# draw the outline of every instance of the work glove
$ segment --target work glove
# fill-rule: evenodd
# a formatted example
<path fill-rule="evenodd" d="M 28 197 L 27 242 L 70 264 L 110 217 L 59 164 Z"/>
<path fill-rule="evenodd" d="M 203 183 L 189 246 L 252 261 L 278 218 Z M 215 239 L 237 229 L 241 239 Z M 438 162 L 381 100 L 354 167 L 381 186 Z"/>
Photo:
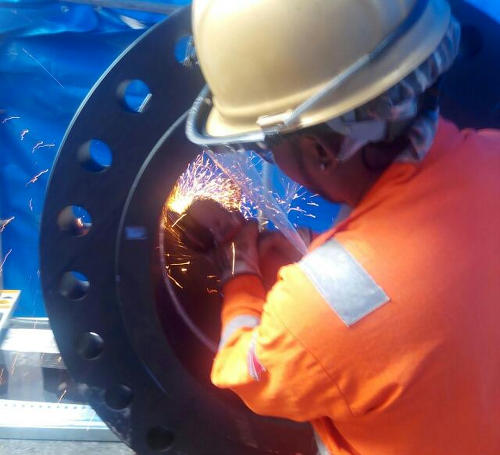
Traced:
<path fill-rule="evenodd" d="M 212 255 L 213 261 L 218 269 L 221 282 L 222 285 L 234 277 L 245 274 L 249 274 L 261 276 L 259 264 L 258 241 L 259 237 L 258 224 L 253 220 L 244 222 L 236 235 L 231 239 L 223 243 L 219 243 Z"/>
<path fill-rule="evenodd" d="M 287 265 L 298 262 L 302 258 L 302 254 L 297 250 L 281 232 L 277 231 L 265 231 L 259 235 L 258 247 L 259 261 L 259 266 L 265 290 L 270 290 L 277 280 L 279 269 Z M 312 239 L 312 233 L 310 229 L 301 227 L 298 231 L 307 247 Z"/>

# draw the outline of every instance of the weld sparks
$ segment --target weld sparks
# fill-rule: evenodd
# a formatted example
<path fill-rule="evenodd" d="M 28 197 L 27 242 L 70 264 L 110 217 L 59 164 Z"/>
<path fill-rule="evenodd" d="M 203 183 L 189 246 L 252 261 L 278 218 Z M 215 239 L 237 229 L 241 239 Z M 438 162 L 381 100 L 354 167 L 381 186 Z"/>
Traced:
<path fill-rule="evenodd" d="M 27 134 L 29 133 L 29 129 L 23 129 L 20 134 L 20 140 L 23 141 L 26 135 Z"/>
<path fill-rule="evenodd" d="M 32 154 L 33 153 L 38 150 L 44 148 L 50 148 L 55 147 L 55 143 L 44 143 L 44 141 L 39 141 L 33 146 L 32 150 Z"/>
<path fill-rule="evenodd" d="M 183 287 L 170 273 L 168 265 L 166 268 L 167 272 L 167 275 L 172 282 L 181 289 L 183 289 Z"/>
<path fill-rule="evenodd" d="M 195 199 L 211 199 L 230 210 L 240 210 L 242 202 L 241 191 L 238 185 L 232 180 L 220 171 L 216 164 L 204 154 L 200 154 L 186 169 L 177 181 L 164 207 L 162 219 L 162 227 L 172 236 L 172 240 L 180 246 L 182 246 L 175 227 L 185 215 L 187 210 Z M 191 264 L 191 254 L 180 254 L 170 258 L 168 253 L 168 263 L 166 267 L 166 275 L 178 288 L 183 289 L 183 285 L 176 279 L 174 271 L 180 272 L 185 274 L 189 272 L 188 268 Z M 172 214 L 176 214 L 175 221 L 171 219 Z M 213 293 L 211 289 L 209 293 Z"/>
<path fill-rule="evenodd" d="M 13 216 L 5 220 L 1 220 L 0 223 L 0 233 L 4 232 L 4 231 L 8 224 L 9 224 L 16 218 Z"/>
<path fill-rule="evenodd" d="M 14 376 L 16 368 L 17 361 L 19 356 L 19 354 L 15 354 L 14 358 L 11 365 L 9 373 L 11 377 Z"/>
<path fill-rule="evenodd" d="M 67 389 L 64 389 L 64 390 L 60 396 L 58 400 L 58 403 L 61 403 L 62 400 L 67 393 Z"/>
<path fill-rule="evenodd" d="M 235 274 L 235 261 L 236 257 L 235 244 L 234 242 L 231 243 L 232 253 L 232 276 L 236 275 Z"/>
<path fill-rule="evenodd" d="M 8 122 L 9 121 L 16 119 L 20 119 L 22 117 L 18 116 L 11 116 L 9 117 L 8 117 L 2 120 L 2 124 L 4 124 Z"/>
<path fill-rule="evenodd" d="M 49 171 L 49 169 L 45 169 L 37 174 L 30 180 L 26 183 L 26 187 L 27 186 L 34 183 L 44 174 L 48 173 Z"/>
<path fill-rule="evenodd" d="M 40 61 L 24 48 L 22 48 L 22 51 L 29 57 L 45 71 L 60 87 L 64 88 L 64 87 L 58 79 L 43 65 Z"/>
<path fill-rule="evenodd" d="M 2 260 L 0 262 L 0 273 L 4 272 L 3 271 L 3 268 L 9 256 L 12 252 L 14 250 L 10 249 L 9 249 Z"/>
<path fill-rule="evenodd" d="M 180 176 L 170 196 L 167 201 L 167 209 L 180 215 L 186 211 L 195 199 L 213 199 L 224 207 L 230 210 L 239 210 L 241 203 L 241 190 L 232 180 L 220 172 L 214 163 L 201 153 L 187 168 L 185 172 Z"/>

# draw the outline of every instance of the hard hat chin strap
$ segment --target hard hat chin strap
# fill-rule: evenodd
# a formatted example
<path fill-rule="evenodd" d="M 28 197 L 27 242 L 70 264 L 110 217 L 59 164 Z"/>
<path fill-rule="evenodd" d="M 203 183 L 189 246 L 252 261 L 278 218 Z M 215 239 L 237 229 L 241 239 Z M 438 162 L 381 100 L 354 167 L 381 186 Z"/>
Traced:
<path fill-rule="evenodd" d="M 351 65 L 324 85 L 325 86 L 294 109 L 278 115 L 281 116 L 280 121 L 284 130 L 294 127 L 300 121 L 301 116 L 315 107 L 326 97 L 329 96 L 339 89 L 344 83 L 350 79 L 362 69 L 386 52 L 404 36 L 421 18 L 429 4 L 429 0 L 416 0 L 416 1 L 409 15 L 392 31 L 379 43 L 375 47 L 371 52 L 362 56 Z"/>

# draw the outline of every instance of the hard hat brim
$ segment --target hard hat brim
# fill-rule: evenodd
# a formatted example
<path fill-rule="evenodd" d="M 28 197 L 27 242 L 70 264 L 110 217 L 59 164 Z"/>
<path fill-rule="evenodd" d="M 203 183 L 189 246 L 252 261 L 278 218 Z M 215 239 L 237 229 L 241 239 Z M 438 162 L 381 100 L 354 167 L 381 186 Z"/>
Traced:
<path fill-rule="evenodd" d="M 315 125 L 344 114 L 374 99 L 396 84 L 413 71 L 429 57 L 438 46 L 445 34 L 449 25 L 451 14 L 449 6 L 445 0 L 430 0 L 420 19 L 408 33 L 402 37 L 385 52 L 345 82 L 340 89 L 328 96 L 312 110 L 302 114 L 296 129 Z M 255 120 L 236 122 L 221 115 L 217 107 L 216 99 L 207 117 L 203 129 L 208 136 L 223 138 L 229 136 L 235 137 L 249 133 L 257 133 L 260 129 Z M 305 95 L 304 100 L 309 96 Z"/>

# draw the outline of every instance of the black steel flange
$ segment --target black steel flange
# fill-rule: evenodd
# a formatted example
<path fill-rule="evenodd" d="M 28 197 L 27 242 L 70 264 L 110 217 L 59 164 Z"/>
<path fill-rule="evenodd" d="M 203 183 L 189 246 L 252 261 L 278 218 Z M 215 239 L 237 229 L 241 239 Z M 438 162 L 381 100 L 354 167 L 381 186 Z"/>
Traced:
<path fill-rule="evenodd" d="M 164 201 L 178 176 L 200 150 L 186 142 L 184 134 L 184 114 L 203 85 L 201 74 L 190 58 L 186 67 L 175 55 L 176 45 L 190 35 L 189 10 L 186 9 L 153 28 L 132 45 L 106 72 L 86 99 L 69 128 L 53 169 L 47 194 L 41 229 L 41 278 L 47 310 L 65 363 L 98 414 L 121 438 L 142 455 L 161 452 L 177 454 L 313 454 L 315 449 L 309 428 L 279 420 L 256 417 L 231 394 L 218 391 L 209 385 L 208 373 L 213 355 L 207 345 L 194 336 L 176 309 L 178 299 L 197 311 L 209 338 L 215 339 L 218 331 L 218 301 L 198 301 L 199 274 L 188 279 L 185 291 L 177 289 L 164 277 L 162 261 L 165 245 L 159 222 Z M 463 126 L 499 127 L 500 85 L 495 83 L 500 57 L 496 43 L 500 42 L 499 26 L 473 8 L 458 0 L 452 2 L 455 13 L 466 26 L 460 59 L 446 79 L 443 97 L 443 114 Z M 146 83 L 151 96 L 126 98 L 132 82 L 137 80 Z M 104 159 L 92 153 L 92 145 L 109 146 L 111 158 Z"/>
<path fill-rule="evenodd" d="M 199 151 L 185 140 L 182 116 L 202 87 L 202 78 L 196 66 L 185 66 L 174 57 L 175 44 L 189 33 L 189 11 L 185 10 L 155 27 L 129 48 L 105 74 L 87 98 L 69 129 L 51 176 L 42 223 L 41 258 L 42 281 L 47 309 L 57 341 L 66 364 L 99 415 L 122 439 L 139 453 L 214 454 L 314 453 L 314 445 L 310 427 L 278 420 L 258 417 L 246 409 L 232 394 L 219 392 L 208 383 L 208 372 L 213 353 L 192 335 L 174 310 L 171 301 L 175 296 L 161 275 L 160 218 L 163 204 L 176 179 Z M 125 85 L 132 80 L 144 81 L 152 95 L 134 112 L 127 105 Z M 92 139 L 108 145 L 113 162 L 103 164 L 91 152 Z"/>

